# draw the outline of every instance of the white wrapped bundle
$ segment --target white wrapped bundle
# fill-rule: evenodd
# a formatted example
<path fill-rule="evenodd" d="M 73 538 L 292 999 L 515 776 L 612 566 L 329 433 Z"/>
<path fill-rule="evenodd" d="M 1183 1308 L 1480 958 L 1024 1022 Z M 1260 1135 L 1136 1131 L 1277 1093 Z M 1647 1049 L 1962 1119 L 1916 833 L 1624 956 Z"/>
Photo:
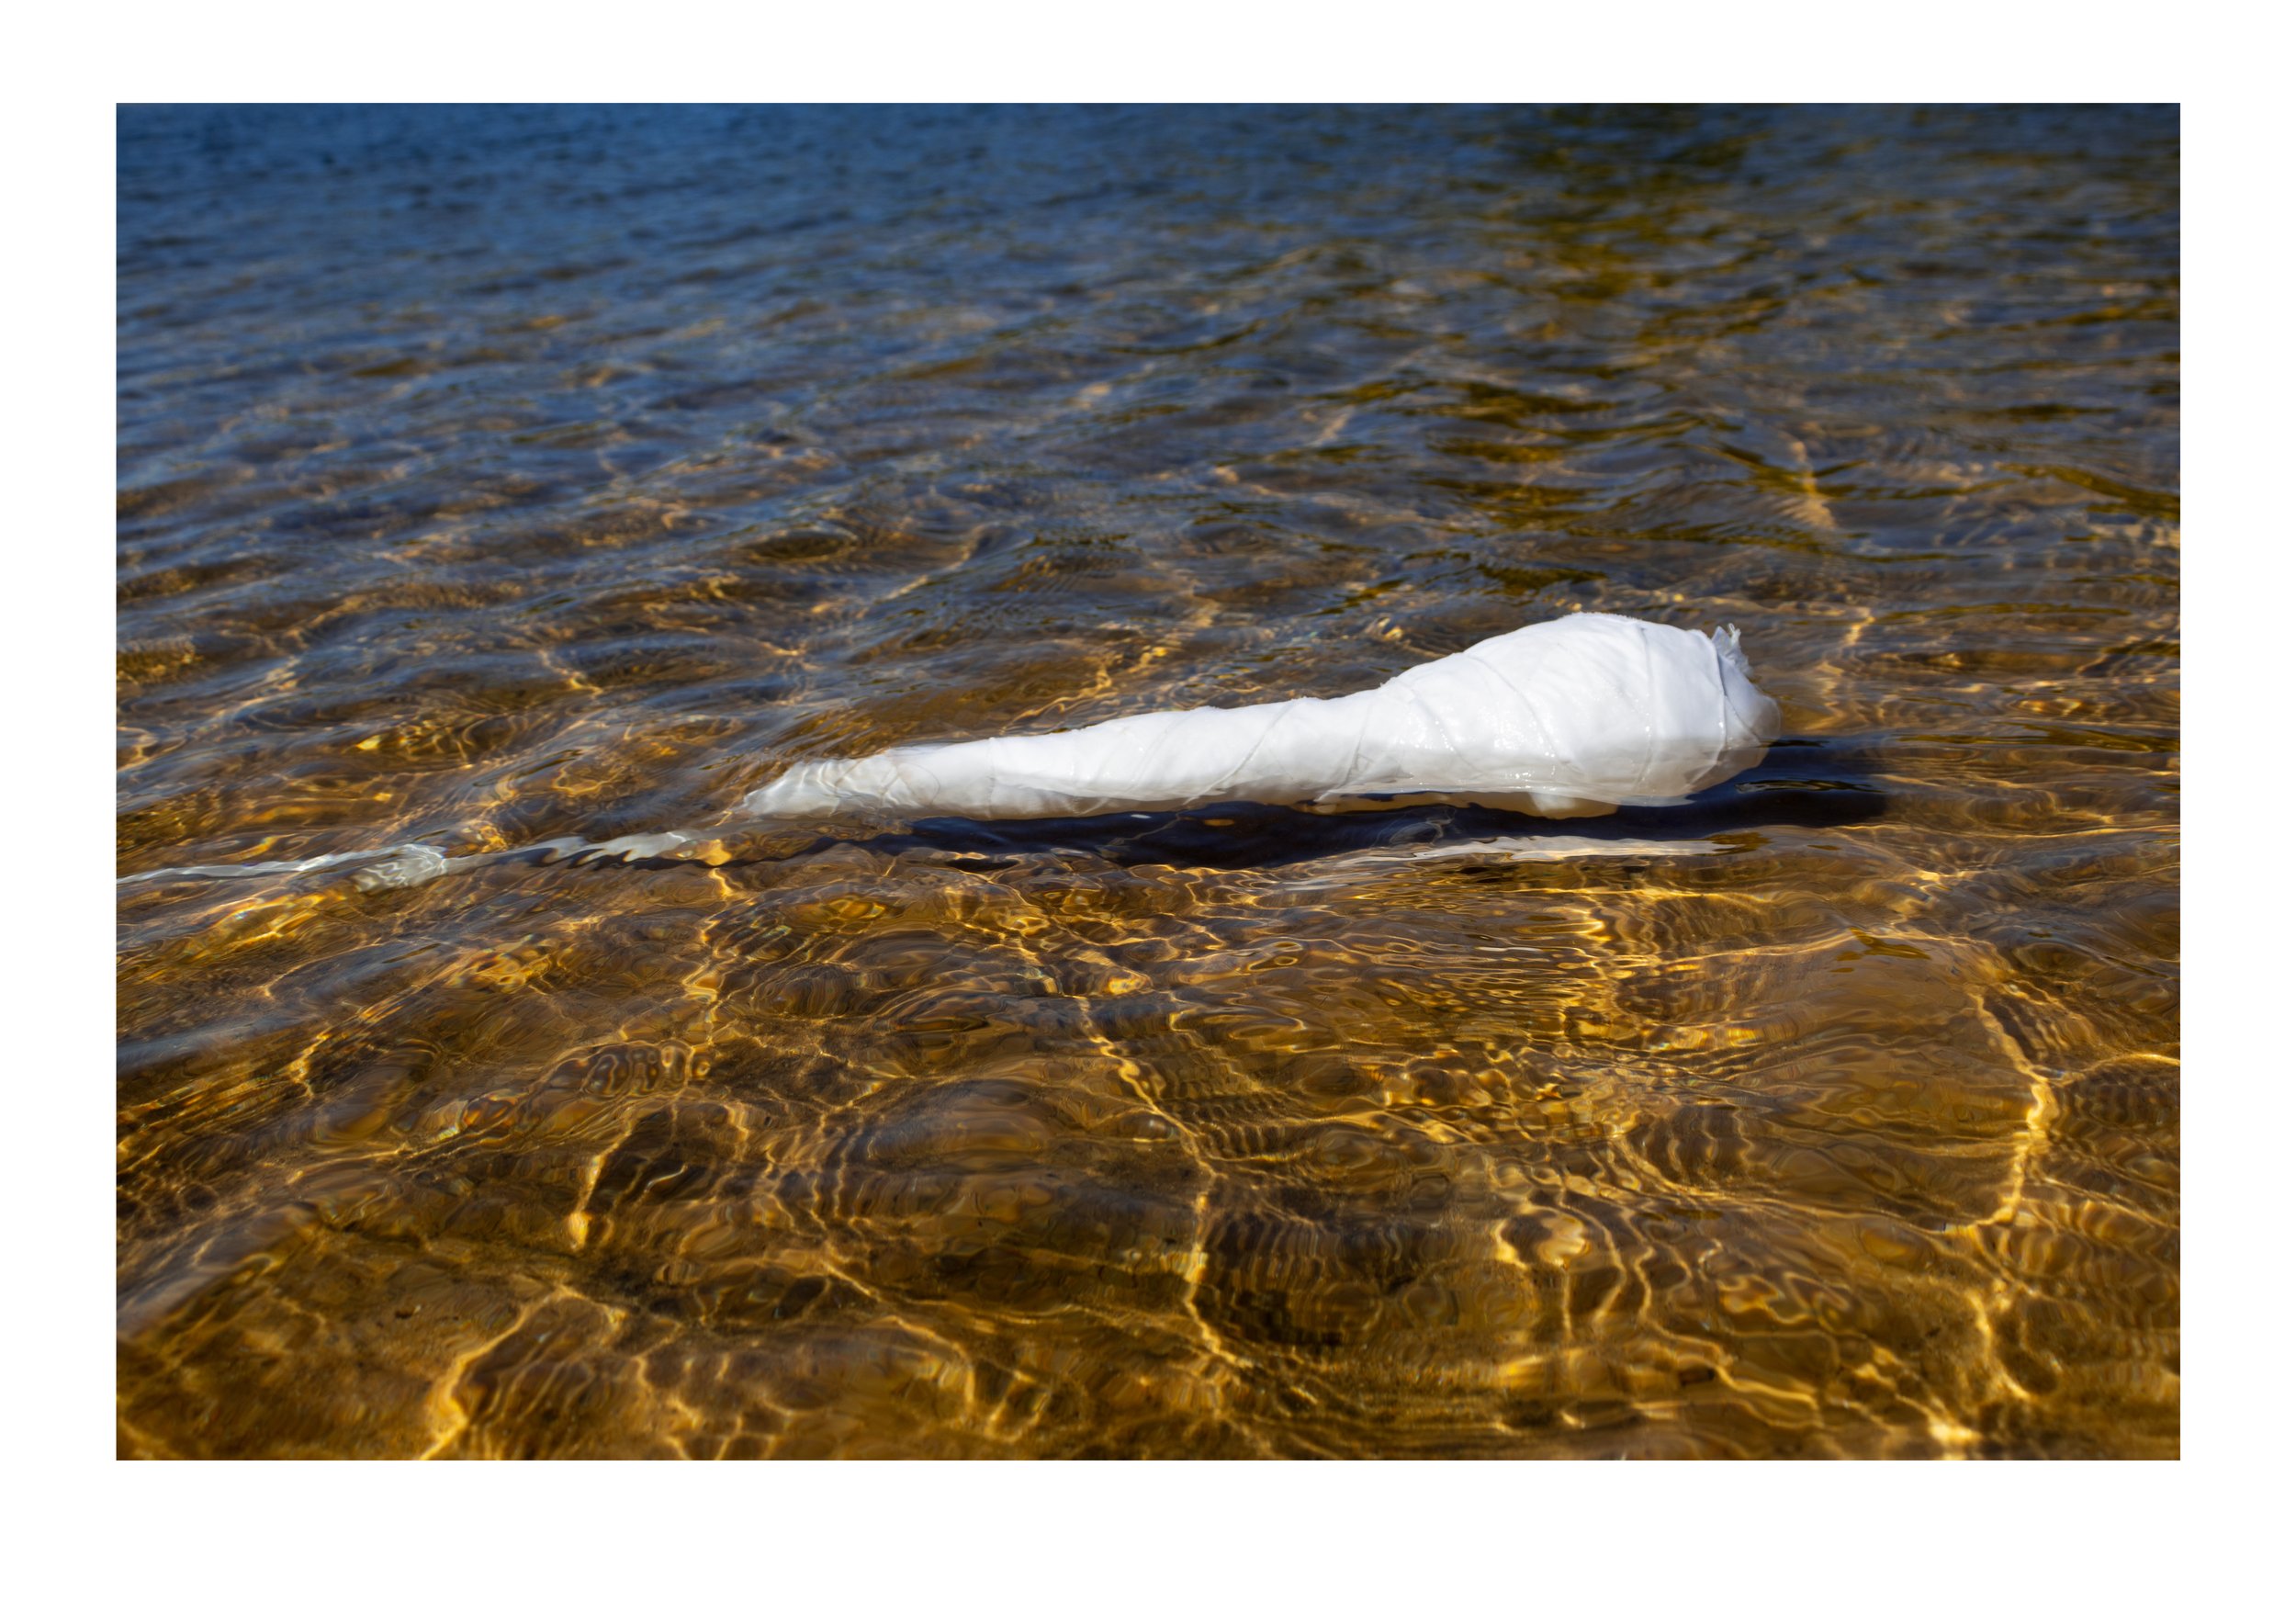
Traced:
<path fill-rule="evenodd" d="M 1178 809 L 1232 800 L 1345 810 L 1372 797 L 1460 802 L 1565 818 L 1671 801 L 1720 783 L 1758 763 L 1778 730 L 1779 708 L 1751 682 L 1733 628 L 1709 637 L 1620 615 L 1581 614 L 1508 633 L 1401 673 L 1378 688 L 1347 696 L 1145 714 L 1063 732 L 893 750 L 870 758 L 802 765 L 746 798 L 743 809 L 760 816 L 813 817 L 847 811 L 1016 818 Z"/>
<path fill-rule="evenodd" d="M 1733 627 L 1711 637 L 1615 615 L 1583 614 L 1514 631 L 1406 671 L 1376 689 L 1348 696 L 1146 714 L 1064 732 L 895 750 L 867 758 L 800 766 L 743 800 L 744 814 L 802 818 L 849 811 L 1013 818 L 1177 809 L 1227 801 L 1252 801 L 1326 810 L 1443 800 L 1559 817 L 1593 816 L 1626 805 L 1664 804 L 1718 784 L 1757 764 L 1777 734 L 1779 707 L 1752 683 Z M 183 867 L 120 876 L 120 883 L 308 872 L 379 856 L 352 876 L 362 891 L 411 885 L 503 858 L 546 855 L 574 863 L 677 856 L 708 837 L 679 829 L 591 843 L 568 836 L 511 851 L 452 855 L 428 843 L 287 862 Z"/>

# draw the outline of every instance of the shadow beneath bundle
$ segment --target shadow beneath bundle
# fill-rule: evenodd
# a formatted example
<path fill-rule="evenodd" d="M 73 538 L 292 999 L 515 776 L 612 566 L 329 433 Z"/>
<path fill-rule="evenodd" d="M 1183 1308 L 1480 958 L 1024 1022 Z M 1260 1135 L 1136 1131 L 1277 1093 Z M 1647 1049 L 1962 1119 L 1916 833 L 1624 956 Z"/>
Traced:
<path fill-rule="evenodd" d="M 1887 798 L 1867 780 L 1865 752 L 1820 739 L 1788 739 L 1773 746 L 1761 765 L 1728 784 L 1665 807 L 1624 807 L 1602 817 L 1557 819 L 1465 806 L 1414 806 L 1382 811 L 1319 814 L 1249 803 L 1221 804 L 1182 812 L 1114 814 L 1083 818 L 990 821 L 951 818 L 923 818 L 902 831 L 856 840 L 823 839 L 810 851 L 845 843 L 888 852 L 928 851 L 946 853 L 957 866 L 996 866 L 1031 854 L 1084 853 L 1122 865 L 1148 863 L 1206 869 L 1256 869 L 1424 844 L 1544 839 L 1592 848 L 1615 843 L 1623 853 L 1662 842 L 1694 841 L 1777 827 L 1833 828 L 1874 821 L 1886 812 Z"/>

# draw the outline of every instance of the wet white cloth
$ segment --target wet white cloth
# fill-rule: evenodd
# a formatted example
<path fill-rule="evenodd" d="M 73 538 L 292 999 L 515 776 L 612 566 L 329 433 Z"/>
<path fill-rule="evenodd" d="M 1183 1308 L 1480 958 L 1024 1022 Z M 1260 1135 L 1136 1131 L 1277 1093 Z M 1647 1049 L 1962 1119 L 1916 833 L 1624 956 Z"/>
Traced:
<path fill-rule="evenodd" d="M 1779 729 L 1779 707 L 1752 683 L 1734 627 L 1708 636 L 1623 616 L 1581 613 L 1505 634 L 1401 673 L 1378 688 L 1343 697 L 1152 713 L 1061 732 L 896 749 L 875 756 L 801 765 L 746 798 L 743 809 L 761 816 L 810 817 L 848 811 L 1019 818 L 1177 809 L 1234 800 L 1342 810 L 1376 796 L 1448 801 L 1567 817 L 1671 801 L 1720 783 L 1758 763 Z"/>

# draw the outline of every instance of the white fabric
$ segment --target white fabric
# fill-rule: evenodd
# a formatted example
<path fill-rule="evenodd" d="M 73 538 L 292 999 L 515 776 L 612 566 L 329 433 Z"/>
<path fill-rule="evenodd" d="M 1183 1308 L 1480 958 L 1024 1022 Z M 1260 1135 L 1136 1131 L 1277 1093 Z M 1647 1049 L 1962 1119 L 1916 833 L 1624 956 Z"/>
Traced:
<path fill-rule="evenodd" d="M 1373 796 L 1446 800 L 1567 817 L 1671 801 L 1720 783 L 1758 763 L 1778 731 L 1779 708 L 1751 682 L 1733 628 L 1712 636 L 1611 615 L 1581 614 L 1515 630 L 1401 673 L 1379 688 L 1342 697 L 1143 714 L 1064 732 L 896 749 L 872 757 L 801 765 L 745 799 L 744 809 L 765 816 L 811 817 L 851 810 L 1018 818 L 1176 809 L 1233 800 L 1341 810 Z"/>

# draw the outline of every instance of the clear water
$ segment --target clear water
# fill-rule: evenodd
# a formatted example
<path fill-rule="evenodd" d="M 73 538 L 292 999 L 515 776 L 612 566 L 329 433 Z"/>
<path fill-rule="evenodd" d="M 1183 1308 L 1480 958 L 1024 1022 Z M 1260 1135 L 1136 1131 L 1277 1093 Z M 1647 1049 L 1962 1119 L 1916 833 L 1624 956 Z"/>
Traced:
<path fill-rule="evenodd" d="M 1086 823 L 732 829 L 699 860 L 585 867 L 513 858 L 404 891 L 360 892 L 344 866 L 126 881 L 119 905 L 118 1448 L 130 1455 L 2165 1455 L 2178 1452 L 2178 128 L 2174 110 L 163 109 L 119 115 L 118 869 L 279 863 L 428 840 L 459 853 L 703 825 L 793 761 L 1178 705 L 1345 692 L 1514 626 L 1582 608 L 1739 627 L 1789 733 L 1761 771 L 1683 806 L 1559 825 L 1440 808 L 1324 818 L 1257 807 Z"/>

